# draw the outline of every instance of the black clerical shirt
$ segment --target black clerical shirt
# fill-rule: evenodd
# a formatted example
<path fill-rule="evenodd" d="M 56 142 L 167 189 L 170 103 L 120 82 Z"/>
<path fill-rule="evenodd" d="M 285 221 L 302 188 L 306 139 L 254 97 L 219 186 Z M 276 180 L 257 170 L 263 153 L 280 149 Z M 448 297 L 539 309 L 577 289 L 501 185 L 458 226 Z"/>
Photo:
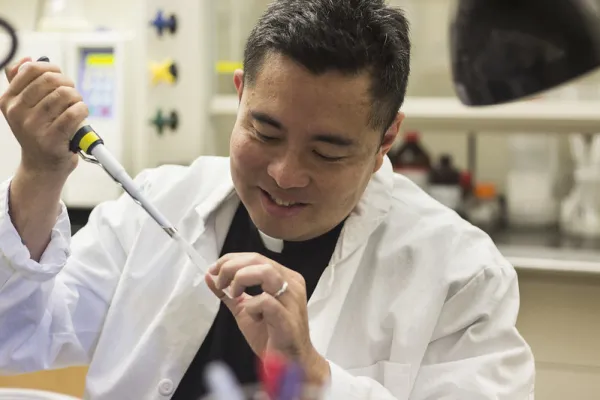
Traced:
<path fill-rule="evenodd" d="M 221 256 L 228 253 L 249 252 L 259 253 L 302 275 L 306 283 L 307 299 L 311 296 L 334 251 L 343 223 L 324 235 L 304 242 L 285 242 L 282 253 L 272 252 L 265 247 L 258 231 L 249 216 L 245 207 L 240 203 L 230 227 L 221 252 Z M 173 396 L 173 400 L 197 400 L 206 395 L 203 373 L 208 363 L 215 360 L 223 361 L 232 369 L 241 384 L 252 384 L 258 382 L 257 365 L 257 358 L 241 333 L 233 316 L 227 307 L 222 303 L 211 328 Z M 260 294 L 260 287 L 252 287 L 245 291 L 252 295 Z"/>

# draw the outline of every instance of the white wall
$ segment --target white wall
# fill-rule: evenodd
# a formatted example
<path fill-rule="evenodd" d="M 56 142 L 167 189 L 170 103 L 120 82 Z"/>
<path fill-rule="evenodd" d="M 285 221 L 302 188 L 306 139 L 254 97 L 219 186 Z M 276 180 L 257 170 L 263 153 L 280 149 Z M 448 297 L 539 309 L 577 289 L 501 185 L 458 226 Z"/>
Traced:
<path fill-rule="evenodd" d="M 2 17 L 7 19 L 18 29 L 29 29 L 33 28 L 35 21 L 35 16 L 37 12 L 38 5 L 41 3 L 37 0 L 0 0 L 0 13 Z"/>
<path fill-rule="evenodd" d="M 127 0 L 123 1 L 113 0 L 79 0 L 86 11 L 86 16 L 92 23 L 104 26 L 113 29 L 127 29 L 131 28 L 131 22 L 135 15 L 139 13 L 139 7 L 143 4 L 143 0 Z M 44 0 L 0 0 L 0 12 L 2 16 L 9 19 L 19 29 L 33 29 L 35 26 L 35 17 L 43 7 L 40 7 Z"/>

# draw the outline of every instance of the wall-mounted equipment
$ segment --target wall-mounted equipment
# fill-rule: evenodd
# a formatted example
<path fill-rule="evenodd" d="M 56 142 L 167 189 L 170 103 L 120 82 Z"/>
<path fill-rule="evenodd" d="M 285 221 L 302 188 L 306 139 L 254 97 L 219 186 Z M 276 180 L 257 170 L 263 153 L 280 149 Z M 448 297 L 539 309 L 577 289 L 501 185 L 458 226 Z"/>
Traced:
<path fill-rule="evenodd" d="M 123 109 L 130 101 L 124 86 L 128 78 L 126 69 L 134 62 L 130 48 L 132 36 L 115 32 L 80 32 L 76 33 L 24 32 L 17 32 L 20 45 L 16 54 L 18 58 L 29 56 L 36 60 L 43 55 L 60 67 L 62 72 L 74 81 L 76 86 L 89 110 L 88 122 L 101 135 L 106 147 L 117 161 L 127 163 L 125 147 L 126 124 Z M 116 199 L 122 191 L 103 170 L 89 163 L 80 162 L 68 179 L 63 190 L 62 199 L 69 208 L 91 208 L 103 201 Z M 2 155 L 0 159 L 0 181 L 10 177 L 18 165 L 20 156 L 19 146 L 3 118 L 0 122 L 0 147 Z M 0 82 L 0 93 L 4 91 L 8 84 L 5 80 Z M 4 44 L 0 37 L 0 46 Z"/>

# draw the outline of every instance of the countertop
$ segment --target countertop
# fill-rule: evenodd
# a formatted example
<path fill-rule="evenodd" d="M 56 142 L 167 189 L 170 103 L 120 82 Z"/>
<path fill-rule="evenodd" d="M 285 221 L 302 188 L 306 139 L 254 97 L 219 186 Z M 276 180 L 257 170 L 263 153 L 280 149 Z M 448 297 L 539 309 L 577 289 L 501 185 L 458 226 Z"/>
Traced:
<path fill-rule="evenodd" d="M 490 235 L 502 253 L 517 269 L 525 270 L 593 274 L 600 274 L 600 239 L 585 239 L 570 237 L 561 233 L 557 228 L 539 230 L 507 229 Z"/>

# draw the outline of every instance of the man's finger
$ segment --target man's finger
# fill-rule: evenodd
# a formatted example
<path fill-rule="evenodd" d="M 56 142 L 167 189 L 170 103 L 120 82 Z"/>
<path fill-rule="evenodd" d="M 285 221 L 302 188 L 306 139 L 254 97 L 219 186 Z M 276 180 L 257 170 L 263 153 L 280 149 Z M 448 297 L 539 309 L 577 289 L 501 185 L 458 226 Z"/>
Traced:
<path fill-rule="evenodd" d="M 290 315 L 282 303 L 269 294 L 267 293 L 262 293 L 261 295 L 253 297 L 243 302 L 243 307 L 245 310 L 253 319 L 258 320 L 264 319 L 267 324 L 271 326 L 275 326 L 285 331 L 280 333 L 282 333 L 284 337 L 288 337 L 291 332 L 287 332 L 289 327 L 288 320 Z"/>
<path fill-rule="evenodd" d="M 38 103 L 46 98 L 50 94 L 57 89 L 61 87 L 75 88 L 74 82 L 66 76 L 60 73 L 54 72 L 49 72 L 35 78 L 21 93 L 21 100 L 27 107 L 31 108 L 35 107 Z M 81 96 L 79 96 L 78 100 L 81 100 Z"/>
<path fill-rule="evenodd" d="M 253 260 L 257 260 L 264 256 L 257 253 L 243 252 L 245 253 L 230 253 L 226 254 L 221 257 L 209 268 L 209 272 L 214 275 L 218 275 L 223 265 L 227 263 L 234 262 L 241 262 L 245 260 L 247 264 L 258 264 L 261 262 L 251 261 Z"/>
<path fill-rule="evenodd" d="M 234 276 L 230 285 L 230 294 L 234 297 L 240 296 L 248 287 L 257 286 L 261 286 L 262 290 L 271 294 L 275 294 L 283 285 L 284 281 L 280 272 L 271 264 L 263 264 L 259 265 L 252 265 L 238 270 Z"/>
<path fill-rule="evenodd" d="M 21 65 L 32 61 L 32 57 L 25 57 L 18 61 L 17 63 L 13 64 L 5 69 L 5 74 L 7 79 L 10 84 L 14 78 L 17 74 Z"/>
<path fill-rule="evenodd" d="M 240 296 L 236 298 L 230 298 L 223 290 L 217 289 L 214 281 L 214 277 L 209 274 L 205 275 L 205 281 L 210 290 L 228 307 L 234 316 L 236 316 L 243 310 L 242 306 L 243 302 L 251 298 L 248 294 L 244 293 Z"/>
<path fill-rule="evenodd" d="M 207 274 L 206 274 L 205 278 L 205 282 L 206 282 L 210 290 L 220 299 L 227 297 L 225 293 L 221 290 L 216 287 L 215 280 L 216 279 L 213 275 Z"/>
<path fill-rule="evenodd" d="M 224 289 L 230 285 L 238 271 L 249 266 L 274 263 L 272 261 L 261 255 L 256 253 L 243 253 L 233 257 L 230 257 L 218 267 L 218 273 L 214 274 L 211 269 L 211 273 L 218 276 L 216 283 L 218 289 Z M 220 265 L 218 261 L 216 265 Z"/>
<path fill-rule="evenodd" d="M 8 95 L 15 96 L 21 93 L 28 85 L 46 72 L 51 72 L 60 73 L 61 71 L 58 65 L 47 62 L 31 62 L 20 69 L 17 66 L 17 72 L 12 76 L 11 83 L 7 91 Z"/>

